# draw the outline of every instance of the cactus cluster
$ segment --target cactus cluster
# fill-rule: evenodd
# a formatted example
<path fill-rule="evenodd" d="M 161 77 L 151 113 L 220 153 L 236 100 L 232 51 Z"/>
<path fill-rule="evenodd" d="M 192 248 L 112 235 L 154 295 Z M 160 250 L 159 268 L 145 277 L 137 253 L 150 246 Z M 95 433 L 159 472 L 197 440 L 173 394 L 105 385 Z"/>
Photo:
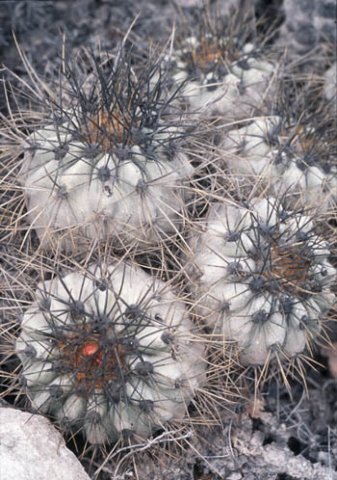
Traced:
<path fill-rule="evenodd" d="M 336 302 L 336 266 L 331 235 L 337 200 L 337 173 L 329 127 L 298 110 L 283 70 L 282 56 L 268 47 L 269 37 L 260 42 L 242 24 L 232 29 L 229 19 L 213 24 L 201 8 L 194 33 L 177 24 L 177 36 L 155 53 L 150 48 L 140 56 L 130 32 L 109 54 L 86 53 L 70 62 L 66 54 L 57 78 L 41 81 L 22 53 L 32 85 L 28 85 L 29 108 L 2 120 L 5 186 L 0 192 L 6 233 L 3 246 L 19 253 L 24 273 L 14 274 L 3 265 L 7 285 L 19 285 L 10 292 L 14 307 L 3 310 L 13 319 L 10 327 L 11 347 L 4 353 L 17 356 L 10 392 L 16 388 L 29 399 L 31 410 L 52 416 L 67 433 L 83 432 L 88 443 L 105 445 L 132 436 L 144 439 L 193 413 L 193 401 L 204 422 L 208 405 L 222 405 L 226 396 L 220 389 L 232 372 L 225 365 L 266 370 L 273 363 L 279 369 L 301 357 L 313 358 L 313 346 L 325 338 L 324 322 Z M 310 91 L 310 79 L 295 78 L 299 96 L 304 83 Z M 279 96 L 285 91 L 293 105 L 284 109 Z M 319 101 L 328 106 L 321 80 Z M 32 286 L 28 286 L 25 274 L 32 276 Z M 198 404 L 201 392 L 209 397 Z M 331 88 L 326 86 L 326 96 L 331 100 Z M 13 99 L 21 107 L 13 89 Z"/>

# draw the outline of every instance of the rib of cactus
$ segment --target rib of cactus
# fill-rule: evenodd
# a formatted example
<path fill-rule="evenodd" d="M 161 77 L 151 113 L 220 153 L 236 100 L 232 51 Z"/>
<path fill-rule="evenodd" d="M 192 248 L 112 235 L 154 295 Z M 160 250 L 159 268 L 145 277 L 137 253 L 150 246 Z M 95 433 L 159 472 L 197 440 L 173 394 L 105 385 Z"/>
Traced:
<path fill-rule="evenodd" d="M 48 246 L 58 237 L 66 249 L 72 248 L 83 237 L 100 240 L 112 237 L 121 239 L 123 243 L 134 241 L 152 242 L 176 231 L 182 223 L 181 215 L 188 193 L 186 186 L 187 180 L 193 174 L 193 169 L 187 157 L 178 144 L 179 133 L 172 127 L 158 125 L 155 132 L 143 127 L 136 134 L 143 137 L 138 143 L 114 145 L 113 149 L 103 143 L 109 140 L 107 135 L 97 141 L 91 137 L 90 127 L 86 127 L 86 133 L 79 136 L 80 128 L 75 115 L 68 122 L 60 126 L 53 124 L 35 132 L 28 137 L 20 178 L 23 185 L 25 199 L 28 211 L 28 219 L 44 246 Z M 104 121 L 116 133 L 121 134 L 113 119 Z M 99 131 L 107 125 L 95 125 L 95 129 Z M 148 136 L 149 140 L 145 148 L 144 143 Z"/>
<path fill-rule="evenodd" d="M 94 444 L 116 441 L 121 435 L 135 434 L 145 438 L 167 421 L 181 419 L 186 412 L 186 407 L 196 392 L 204 374 L 203 347 L 197 342 L 183 302 L 177 298 L 171 289 L 161 281 L 153 278 L 139 268 L 126 263 L 117 263 L 109 266 L 91 265 L 86 273 L 72 272 L 41 284 L 36 292 L 36 299 L 24 314 L 15 350 L 22 363 L 22 383 L 34 409 L 39 412 L 48 413 L 58 420 L 63 427 L 76 431 L 83 430 L 88 441 Z"/>
<path fill-rule="evenodd" d="M 196 312 L 204 318 L 207 323 L 223 333 L 226 338 L 237 342 L 241 352 L 241 361 L 245 364 L 260 365 L 278 355 L 282 359 L 288 359 L 303 352 L 308 344 L 319 336 L 321 328 L 321 320 L 337 299 L 330 289 L 336 280 L 336 270 L 328 260 L 329 250 L 326 242 L 315 233 L 311 217 L 284 209 L 279 201 L 273 198 L 253 200 L 249 207 L 241 207 L 219 202 L 211 206 L 202 232 L 193 235 L 190 244 L 192 255 L 189 267 L 192 273 Z"/>
<path fill-rule="evenodd" d="M 241 128 L 230 130 L 226 135 L 219 148 L 229 172 L 237 178 L 241 178 L 245 182 L 256 183 L 257 179 L 262 182 L 264 189 L 267 186 L 272 195 L 280 194 L 285 196 L 289 206 L 294 208 L 304 206 L 310 210 L 319 207 L 321 211 L 325 211 L 335 205 L 337 200 L 337 167 L 331 162 L 324 162 L 319 153 L 319 143 L 314 129 L 306 129 L 302 127 L 284 128 L 282 118 L 277 116 L 259 117 L 251 123 Z"/>
<path fill-rule="evenodd" d="M 180 50 L 175 51 L 170 60 L 170 64 L 173 71 L 173 79 L 176 84 L 182 84 L 181 92 L 191 110 L 206 115 L 219 115 L 227 120 L 235 120 L 246 118 L 252 114 L 254 110 L 262 106 L 265 100 L 273 94 L 275 85 L 276 64 L 268 60 L 263 59 L 255 52 L 253 44 L 247 42 L 242 48 L 236 47 L 233 51 L 227 48 L 228 39 L 216 40 L 210 35 L 201 42 L 195 37 L 186 38 L 184 47 Z"/>

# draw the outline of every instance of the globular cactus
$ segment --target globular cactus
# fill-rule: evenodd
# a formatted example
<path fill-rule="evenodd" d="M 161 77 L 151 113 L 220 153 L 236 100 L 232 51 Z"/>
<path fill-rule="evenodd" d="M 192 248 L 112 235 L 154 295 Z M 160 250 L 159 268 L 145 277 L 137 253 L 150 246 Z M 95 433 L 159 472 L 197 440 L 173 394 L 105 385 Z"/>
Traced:
<path fill-rule="evenodd" d="M 324 212 L 335 206 L 337 201 L 337 169 L 333 161 L 333 154 L 330 144 L 326 139 L 326 132 L 321 125 L 318 129 L 305 122 L 302 124 L 291 118 L 272 115 L 254 119 L 251 123 L 237 129 L 230 130 L 219 145 L 219 151 L 229 174 L 249 185 L 260 183 L 262 189 L 267 190 L 273 195 L 283 195 L 289 206 L 294 208 L 301 207 L 308 209 L 318 209 Z"/>
<path fill-rule="evenodd" d="M 201 19 L 198 31 L 189 37 L 182 38 L 179 46 L 167 58 L 174 85 L 181 84 L 181 93 L 191 112 L 198 113 L 208 116 L 218 115 L 225 121 L 231 121 L 246 118 L 253 114 L 256 110 L 261 111 L 264 104 L 274 93 L 277 82 L 277 71 L 280 66 L 276 58 L 270 59 L 265 51 L 259 49 L 241 33 L 241 37 L 235 35 L 231 28 L 223 22 L 209 26 L 207 20 Z"/>
<path fill-rule="evenodd" d="M 189 269 L 193 282 L 191 287 L 195 297 L 195 310 L 208 324 L 224 335 L 225 339 L 236 341 L 239 347 L 241 363 L 248 365 L 262 365 L 277 356 L 280 361 L 302 354 L 310 344 L 319 338 L 322 327 L 322 320 L 337 299 L 331 288 L 336 281 L 336 270 L 329 261 L 329 248 L 327 242 L 315 233 L 312 217 L 284 209 L 281 201 L 271 198 L 255 199 L 248 205 L 240 206 L 228 201 L 212 204 L 200 232 L 191 235 L 190 244 L 191 255 Z"/>
<path fill-rule="evenodd" d="M 36 298 L 23 315 L 20 334 L 16 341 L 15 350 L 22 363 L 21 385 L 31 402 L 34 411 L 51 414 L 66 430 L 83 431 L 88 441 L 94 444 L 99 444 L 116 441 L 123 435 L 133 434 L 145 438 L 169 421 L 180 420 L 203 379 L 205 367 L 202 347 L 198 340 L 184 304 L 174 293 L 170 287 L 137 267 L 125 262 L 116 262 L 110 265 L 92 264 L 86 272 L 74 271 L 41 283 L 36 292 Z"/>
<path fill-rule="evenodd" d="M 189 197 L 188 179 L 194 172 L 182 144 L 186 134 L 181 121 L 170 112 L 170 101 L 161 96 L 165 82 L 162 77 L 150 86 L 152 76 L 159 71 L 159 65 L 153 65 L 141 71 L 137 77 L 128 60 L 121 52 L 114 65 L 106 69 L 96 65 L 96 71 L 80 85 L 80 80 L 72 69 L 67 73 L 68 79 L 61 79 L 61 92 L 54 98 L 48 98 L 48 117 L 41 122 L 44 126 L 23 139 L 22 147 L 24 155 L 18 179 L 21 184 L 28 212 L 27 218 L 44 247 L 60 242 L 64 249 L 75 249 L 84 238 L 103 240 L 110 238 L 123 244 L 151 243 L 175 233 L 183 222 L 182 212 Z"/>

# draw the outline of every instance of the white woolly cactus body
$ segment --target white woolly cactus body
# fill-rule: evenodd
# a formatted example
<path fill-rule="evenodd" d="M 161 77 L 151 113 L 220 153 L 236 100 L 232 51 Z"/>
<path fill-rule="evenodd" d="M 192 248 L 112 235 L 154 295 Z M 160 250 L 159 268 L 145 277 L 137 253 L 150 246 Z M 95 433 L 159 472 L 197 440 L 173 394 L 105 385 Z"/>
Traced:
<path fill-rule="evenodd" d="M 66 95 L 61 91 L 57 106 L 54 98 L 50 108 L 50 118 L 45 127 L 33 132 L 25 141 L 23 162 L 19 180 L 22 185 L 28 213 L 27 218 L 45 247 L 60 241 L 62 246 L 67 249 L 76 247 L 83 238 L 99 240 L 113 237 L 123 244 L 142 242 L 151 244 L 177 231 L 183 222 L 183 211 L 189 195 L 187 185 L 194 170 L 183 148 L 182 141 L 186 134 L 181 121 L 170 112 L 170 102 L 164 99 L 161 93 L 165 80 L 161 76 L 155 83 L 151 80 L 159 67 L 155 66 L 136 77 L 123 56 L 117 65 L 106 70 L 101 69 L 80 88 L 75 72 L 67 72 L 72 81 L 67 81 Z M 66 98 L 67 109 L 62 107 L 62 93 Z"/>
<path fill-rule="evenodd" d="M 23 316 L 20 335 L 17 340 L 15 350 L 22 363 L 22 383 L 35 411 L 51 414 L 64 427 L 74 431 L 83 430 L 88 441 L 95 444 L 116 441 L 122 434 L 135 434 L 145 438 L 166 422 L 182 418 L 204 375 L 203 348 L 197 341 L 184 304 L 167 285 L 134 266 L 121 262 L 109 266 L 91 265 L 86 273 L 73 272 L 41 284 L 36 293 L 36 299 Z"/>
<path fill-rule="evenodd" d="M 276 356 L 287 359 L 301 354 L 310 343 L 319 337 L 322 318 L 329 310 L 337 299 L 330 289 L 336 280 L 336 271 L 328 260 L 329 250 L 325 241 L 316 234 L 310 217 L 284 209 L 278 200 L 270 199 L 256 199 L 246 208 L 223 202 L 212 205 L 201 233 L 192 235 L 190 242 L 192 256 L 190 265 L 196 312 L 226 338 L 237 342 L 241 352 L 241 361 L 245 364 L 260 365 Z"/>
<path fill-rule="evenodd" d="M 181 223 L 181 215 L 187 195 L 183 184 L 193 174 L 193 168 L 184 153 L 166 151 L 164 144 L 175 134 L 171 132 L 162 133 L 153 141 L 154 149 L 153 157 L 149 158 L 137 144 L 120 151 L 120 156 L 115 154 L 95 152 L 93 158 L 85 143 L 73 140 L 70 135 L 60 135 L 59 130 L 51 126 L 35 132 L 27 139 L 28 146 L 20 176 L 23 184 L 29 220 L 44 245 L 48 245 L 58 232 L 65 248 L 71 248 L 73 243 L 77 244 L 76 236 L 84 236 L 91 239 L 105 239 L 113 236 L 128 242 L 133 240 L 148 242 L 159 240 L 161 235 L 175 232 Z M 59 151 L 66 148 L 62 153 L 61 159 Z"/>
<path fill-rule="evenodd" d="M 230 173 L 239 177 L 252 178 L 260 177 L 261 178 L 268 178 L 278 174 L 274 162 L 274 150 L 271 146 L 268 140 L 271 133 L 278 131 L 281 123 L 281 118 L 276 116 L 258 118 L 250 123 L 240 128 L 229 130 L 220 145 L 219 149 L 223 154 L 226 165 Z"/>
<path fill-rule="evenodd" d="M 321 156 L 319 150 L 319 142 L 325 142 L 317 138 L 318 133 L 312 128 L 306 128 L 295 125 L 291 128 L 287 127 L 281 117 L 277 116 L 259 117 L 246 126 L 229 131 L 219 147 L 229 173 L 239 179 L 255 184 L 258 178 L 264 188 L 268 188 L 270 193 L 274 195 L 280 194 L 285 196 L 289 205 L 294 208 L 304 206 L 309 209 L 318 208 L 323 212 L 335 205 L 337 200 L 337 167 L 330 162 L 326 162 Z"/>
<path fill-rule="evenodd" d="M 182 84 L 181 94 L 193 112 L 199 112 L 203 115 L 218 115 L 229 121 L 243 119 L 251 115 L 257 108 L 261 108 L 265 100 L 273 94 L 275 86 L 275 79 L 277 67 L 275 63 L 259 55 L 256 51 L 253 44 L 248 42 L 243 45 L 235 44 L 235 40 L 224 37 L 223 33 L 219 37 L 209 34 L 200 40 L 194 36 L 186 39 L 181 49 L 175 51 L 170 59 L 173 72 L 172 76 L 175 84 Z"/>

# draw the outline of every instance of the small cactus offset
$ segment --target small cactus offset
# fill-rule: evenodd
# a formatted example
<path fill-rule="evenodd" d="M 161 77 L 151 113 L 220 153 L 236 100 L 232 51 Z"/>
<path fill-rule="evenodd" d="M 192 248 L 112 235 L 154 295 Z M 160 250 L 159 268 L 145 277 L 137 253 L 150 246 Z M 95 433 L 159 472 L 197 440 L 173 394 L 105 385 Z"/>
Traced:
<path fill-rule="evenodd" d="M 319 336 L 322 328 L 321 320 L 337 300 L 332 290 L 337 272 L 328 259 L 330 253 L 326 242 L 316 234 L 312 220 L 308 215 L 287 210 L 278 199 L 270 198 L 254 199 L 246 206 L 233 205 L 229 202 L 215 203 L 211 206 L 206 220 L 201 223 L 201 232 L 191 235 L 190 246 L 191 256 L 189 268 L 193 282 L 191 286 L 195 296 L 195 310 L 206 322 L 224 335 L 226 339 L 236 341 L 240 349 L 242 364 L 260 365 L 270 361 L 277 355 L 283 361 L 302 353 Z"/>
<path fill-rule="evenodd" d="M 262 109 L 267 100 L 274 96 L 280 64 L 274 53 L 269 59 L 265 50 L 254 45 L 241 30 L 240 37 L 234 30 L 232 33 L 230 24 L 226 25 L 221 21 L 210 26 L 207 18 L 201 18 L 198 33 L 190 36 L 182 36 L 178 46 L 167 58 L 168 65 L 174 84 L 182 84 L 181 93 L 191 112 L 200 114 L 204 116 L 220 116 L 223 121 L 230 121 L 244 119 Z M 222 34 L 227 30 L 228 36 Z"/>
<path fill-rule="evenodd" d="M 327 137 L 332 129 L 323 124 L 315 126 L 305 121 L 299 121 L 286 116 L 268 116 L 256 118 L 249 124 L 239 128 L 230 130 L 222 141 L 219 150 L 222 156 L 224 166 L 232 177 L 241 179 L 241 183 L 255 185 L 260 184 L 262 189 L 267 190 L 273 195 L 279 194 L 284 196 L 289 206 L 295 208 L 317 209 L 323 212 L 331 210 L 336 206 L 337 198 L 337 168 L 334 162 L 334 154 L 332 146 Z"/>
<path fill-rule="evenodd" d="M 186 412 L 186 407 L 195 394 L 204 377 L 203 347 L 198 342 L 184 304 L 167 285 L 128 263 L 117 263 L 110 265 L 91 265 L 87 272 L 75 271 L 40 284 L 36 292 L 36 299 L 24 313 L 21 325 L 21 332 L 16 342 L 15 350 L 22 363 L 21 383 L 35 411 L 51 414 L 65 429 L 83 430 L 88 441 L 95 444 L 114 442 L 123 434 L 132 434 L 145 438 L 169 421 L 181 419 Z"/>

